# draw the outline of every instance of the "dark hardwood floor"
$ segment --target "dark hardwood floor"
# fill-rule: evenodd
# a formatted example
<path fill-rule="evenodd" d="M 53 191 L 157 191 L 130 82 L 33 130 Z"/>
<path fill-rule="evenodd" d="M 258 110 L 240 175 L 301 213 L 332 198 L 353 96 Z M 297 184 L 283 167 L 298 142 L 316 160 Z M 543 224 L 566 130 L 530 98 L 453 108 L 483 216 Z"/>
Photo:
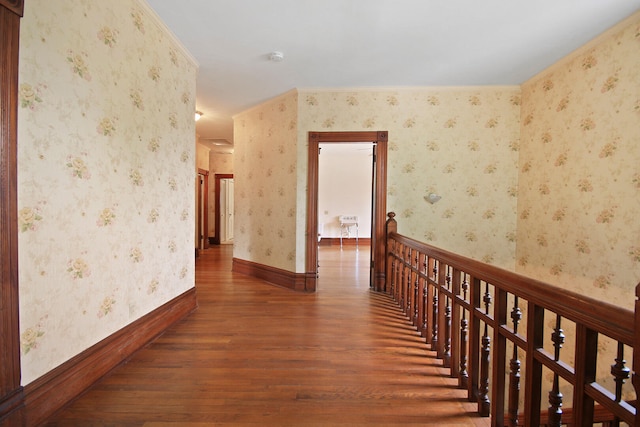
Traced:
<path fill-rule="evenodd" d="M 323 426 L 416 425 L 463 426 L 488 425 L 488 419 L 475 417 L 475 406 L 466 402 L 465 393 L 455 387 L 456 380 L 442 376 L 445 371 L 388 297 L 370 291 L 368 285 L 369 248 L 343 247 L 320 247 L 320 273 L 317 294 L 302 294 L 231 272 L 232 246 L 222 245 L 203 251 L 196 263 L 196 285 L 199 304 L 198 310 L 172 328 L 125 364 L 115 370 L 48 422 L 46 426 L 223 426 Z"/>

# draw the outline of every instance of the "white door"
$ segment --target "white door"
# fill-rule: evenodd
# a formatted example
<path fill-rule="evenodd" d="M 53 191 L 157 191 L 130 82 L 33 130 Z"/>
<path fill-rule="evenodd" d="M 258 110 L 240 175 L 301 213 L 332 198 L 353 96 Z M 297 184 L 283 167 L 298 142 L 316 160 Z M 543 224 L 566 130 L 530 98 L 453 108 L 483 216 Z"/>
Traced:
<path fill-rule="evenodd" d="M 228 179 L 227 186 L 227 220 L 227 224 L 226 233 L 228 241 L 233 240 L 234 236 L 234 179 Z"/>
<path fill-rule="evenodd" d="M 234 215 L 234 184 L 233 179 L 220 179 L 220 186 L 220 242 L 223 243 L 233 241 Z"/>
<path fill-rule="evenodd" d="M 204 180 L 208 178 L 202 174 L 198 174 L 198 179 L 197 183 L 198 187 L 197 192 L 197 222 L 196 233 L 197 249 L 205 249 L 205 245 L 204 241 L 207 230 L 205 230 L 205 217 L 206 213 L 205 196 L 205 188 Z"/>

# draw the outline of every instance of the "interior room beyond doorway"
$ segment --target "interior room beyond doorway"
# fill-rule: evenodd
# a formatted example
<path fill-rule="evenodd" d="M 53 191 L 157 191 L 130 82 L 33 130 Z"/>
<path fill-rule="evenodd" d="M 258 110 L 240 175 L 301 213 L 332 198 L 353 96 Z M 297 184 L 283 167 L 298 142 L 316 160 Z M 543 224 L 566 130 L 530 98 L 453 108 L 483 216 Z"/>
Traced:
<path fill-rule="evenodd" d="M 318 231 L 319 245 L 324 246 L 344 245 L 369 246 L 371 234 L 371 218 L 373 150 L 373 143 L 332 143 L 328 144 L 320 144 L 318 199 Z"/>

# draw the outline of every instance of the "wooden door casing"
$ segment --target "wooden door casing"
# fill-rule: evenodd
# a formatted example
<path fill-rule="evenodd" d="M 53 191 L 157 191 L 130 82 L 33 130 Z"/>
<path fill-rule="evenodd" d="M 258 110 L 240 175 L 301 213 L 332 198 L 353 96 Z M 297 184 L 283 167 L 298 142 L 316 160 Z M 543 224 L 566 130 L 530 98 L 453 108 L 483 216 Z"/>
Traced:
<path fill-rule="evenodd" d="M 375 247 L 371 247 L 372 255 L 373 289 L 377 291 L 384 291 L 385 281 L 385 241 L 387 170 L 387 153 L 388 131 L 313 132 L 309 132 L 308 145 L 307 206 L 307 218 L 305 236 L 306 241 L 305 268 L 305 290 L 309 292 L 315 292 L 317 285 L 317 245 L 318 223 L 317 211 L 318 205 L 319 143 L 351 143 L 364 142 L 376 144 L 377 157 L 375 165 L 375 191 L 372 217 L 375 221 L 374 232 L 371 239 Z"/>
<path fill-rule="evenodd" d="M 21 383 L 19 321 L 18 257 L 17 198 L 17 125 L 18 103 L 18 72 L 20 21 L 23 13 L 24 5 L 22 0 L 0 0 L 0 171 L 0 240 L 1 252 L 0 275 L 1 279 L 0 296 L 0 426 L 23 425 L 23 420 L 24 395 Z"/>

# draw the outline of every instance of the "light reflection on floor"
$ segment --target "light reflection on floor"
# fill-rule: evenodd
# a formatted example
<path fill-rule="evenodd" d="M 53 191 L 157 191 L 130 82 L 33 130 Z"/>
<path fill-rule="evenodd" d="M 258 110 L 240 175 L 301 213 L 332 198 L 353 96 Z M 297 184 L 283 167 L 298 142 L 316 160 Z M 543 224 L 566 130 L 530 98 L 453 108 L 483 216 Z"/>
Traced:
<path fill-rule="evenodd" d="M 318 252 L 319 273 L 318 278 L 318 288 L 329 287 L 336 282 L 353 284 L 353 288 L 360 289 L 369 289 L 370 261 L 370 250 L 369 246 L 344 245 L 342 249 L 338 246 L 320 246 Z"/>

